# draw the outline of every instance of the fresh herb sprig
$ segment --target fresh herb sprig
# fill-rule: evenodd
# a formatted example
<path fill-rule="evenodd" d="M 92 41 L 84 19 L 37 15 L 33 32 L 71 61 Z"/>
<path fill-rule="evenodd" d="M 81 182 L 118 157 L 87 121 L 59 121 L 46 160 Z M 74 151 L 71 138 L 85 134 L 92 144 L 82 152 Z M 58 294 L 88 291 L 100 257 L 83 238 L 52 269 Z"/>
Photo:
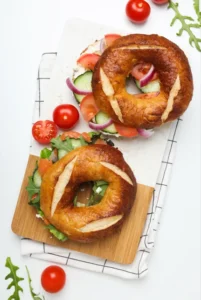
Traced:
<path fill-rule="evenodd" d="M 200 0 L 193 0 L 193 3 L 194 9 L 196 13 L 197 17 L 197 21 L 201 24 L 201 17 L 200 4 Z"/>
<path fill-rule="evenodd" d="M 172 27 L 177 20 L 180 21 L 181 25 L 181 27 L 179 31 L 177 33 L 178 37 L 179 35 L 180 37 L 185 30 L 188 34 L 189 36 L 189 42 L 192 47 L 193 47 L 193 43 L 194 44 L 197 50 L 201 52 L 201 46 L 200 48 L 201 39 L 195 36 L 195 35 L 192 30 L 192 28 L 200 28 L 201 26 L 201 24 L 200 23 L 196 23 L 192 17 L 186 16 L 181 14 L 178 9 L 179 4 L 171 1 L 169 1 L 169 6 L 167 7 L 173 9 L 175 13 L 175 17 L 173 18 L 171 24 L 170 24 Z M 196 13 L 200 16 L 199 8 L 199 4 L 197 4 L 197 1 L 194 1 L 194 7 L 196 11 Z M 186 21 L 190 21 L 190 23 L 188 22 Z"/>
<path fill-rule="evenodd" d="M 22 292 L 23 294 L 23 290 L 21 286 L 19 285 L 20 281 L 22 281 L 25 279 L 17 275 L 17 270 L 19 270 L 19 267 L 14 265 L 12 262 L 10 257 L 7 257 L 6 261 L 5 266 L 10 269 L 10 273 L 5 277 L 5 280 L 11 279 L 11 281 L 7 288 L 7 289 L 11 289 L 9 288 L 14 287 L 14 289 L 13 294 L 7 299 L 10 300 L 20 300 L 20 294 L 18 293 Z"/>
<path fill-rule="evenodd" d="M 33 300 L 45 300 L 44 296 L 41 297 L 39 294 L 40 293 L 36 294 L 33 289 L 31 282 L 32 284 L 32 280 L 30 276 L 30 273 L 27 266 L 26 267 L 27 274 L 29 287 L 30 293 L 31 295 Z"/>

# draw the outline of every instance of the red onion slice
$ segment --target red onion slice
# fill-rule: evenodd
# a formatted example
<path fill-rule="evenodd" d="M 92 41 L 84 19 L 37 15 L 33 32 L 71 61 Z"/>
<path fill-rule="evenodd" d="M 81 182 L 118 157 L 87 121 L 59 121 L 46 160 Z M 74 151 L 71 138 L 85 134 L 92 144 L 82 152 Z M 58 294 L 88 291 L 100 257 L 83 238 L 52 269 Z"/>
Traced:
<path fill-rule="evenodd" d="M 100 42 L 100 49 L 101 55 L 103 53 L 106 48 L 106 45 L 105 38 L 102 38 Z"/>
<path fill-rule="evenodd" d="M 139 128 L 137 130 L 140 136 L 145 137 L 143 138 L 148 138 L 152 136 L 154 133 L 153 129 L 148 130 Z"/>
<path fill-rule="evenodd" d="M 143 87 L 147 85 L 152 79 L 155 73 L 153 64 L 147 74 L 140 79 L 139 82 L 140 87 Z"/>
<path fill-rule="evenodd" d="M 112 121 L 114 120 L 110 119 L 105 123 L 103 124 L 98 124 L 91 122 L 88 123 L 90 128 L 96 130 L 102 130 L 109 126 L 114 122 Z"/>
<path fill-rule="evenodd" d="M 82 90 L 77 88 L 69 77 L 68 79 L 67 77 L 66 82 L 66 83 L 70 90 L 74 93 L 75 93 L 79 95 L 86 95 L 91 94 L 92 90 L 90 91 Z"/>

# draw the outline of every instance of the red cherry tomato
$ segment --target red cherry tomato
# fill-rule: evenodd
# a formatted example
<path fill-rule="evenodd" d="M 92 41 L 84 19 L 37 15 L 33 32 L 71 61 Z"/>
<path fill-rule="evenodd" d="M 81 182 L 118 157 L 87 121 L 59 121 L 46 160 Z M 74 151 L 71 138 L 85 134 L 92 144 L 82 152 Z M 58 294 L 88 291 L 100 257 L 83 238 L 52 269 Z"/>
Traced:
<path fill-rule="evenodd" d="M 56 293 L 61 290 L 64 286 L 66 281 L 66 275 L 64 271 L 61 267 L 53 265 L 48 267 L 42 272 L 41 277 L 41 284 L 44 290 L 50 293 Z"/>
<path fill-rule="evenodd" d="M 86 69 L 92 70 L 93 71 L 95 66 L 97 62 L 100 58 L 100 55 L 93 53 L 92 54 L 88 53 L 87 54 L 83 54 L 77 61 L 80 65 Z"/>
<path fill-rule="evenodd" d="M 79 115 L 78 111 L 76 107 L 70 104 L 61 104 L 54 109 L 53 115 L 53 119 L 57 126 L 62 129 L 69 129 L 75 126 L 79 119 Z"/>
<path fill-rule="evenodd" d="M 34 124 L 32 128 L 32 134 L 35 140 L 40 143 L 42 144 L 46 144 L 50 143 L 51 139 L 57 136 L 57 128 L 56 124 L 53 121 L 47 120 L 44 121 L 38 121 L 35 123 Z"/>
<path fill-rule="evenodd" d="M 159 5 L 166 4 L 170 1 L 168 0 L 152 0 L 152 2 Z"/>
<path fill-rule="evenodd" d="M 131 0 L 127 3 L 126 8 L 126 14 L 130 21 L 136 23 L 142 23 L 146 21 L 150 14 L 151 9 L 149 4 L 146 1 L 142 0 Z"/>
<path fill-rule="evenodd" d="M 94 94 L 88 94 L 90 95 L 86 95 L 81 102 L 80 107 L 81 112 L 83 116 L 84 120 L 88 122 L 89 121 L 97 114 L 99 110 L 96 105 L 93 95 Z"/>
<path fill-rule="evenodd" d="M 128 137 L 133 137 L 138 136 L 138 132 L 137 129 L 130 127 L 125 126 L 117 123 L 115 123 L 115 127 L 117 131 L 121 136 Z"/>

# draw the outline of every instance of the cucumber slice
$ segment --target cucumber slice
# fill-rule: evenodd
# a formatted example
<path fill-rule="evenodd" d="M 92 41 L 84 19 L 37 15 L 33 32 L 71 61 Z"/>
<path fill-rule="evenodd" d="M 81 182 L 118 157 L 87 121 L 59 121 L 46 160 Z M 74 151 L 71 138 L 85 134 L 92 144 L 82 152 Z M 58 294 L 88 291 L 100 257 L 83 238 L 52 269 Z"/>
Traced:
<path fill-rule="evenodd" d="M 91 92 L 92 91 L 92 87 L 91 85 L 93 72 L 92 71 L 88 71 L 83 74 L 79 75 L 74 81 L 74 84 L 77 88 Z M 86 95 L 79 95 L 74 93 L 74 95 L 79 104 L 85 96 Z"/>
<path fill-rule="evenodd" d="M 60 159 L 65 156 L 68 152 L 66 150 L 60 149 L 58 151 L 58 159 Z"/>
<path fill-rule="evenodd" d="M 108 115 L 102 112 L 100 112 L 95 116 L 95 120 L 97 124 L 103 124 L 105 123 L 110 119 Z M 117 132 L 116 128 L 115 128 L 114 124 L 111 124 L 111 125 L 107 127 L 103 130 L 101 131 L 107 132 L 112 134 L 116 134 Z"/>
<path fill-rule="evenodd" d="M 147 93 L 156 92 L 160 91 L 160 82 L 161 81 L 157 80 L 152 81 L 145 86 L 144 87 L 140 87 L 139 82 L 140 81 L 136 80 L 136 85 L 143 93 Z"/>
<path fill-rule="evenodd" d="M 38 171 L 38 169 L 34 172 L 33 177 L 33 182 L 36 187 L 40 187 L 41 185 L 42 180 L 41 176 Z"/>
<path fill-rule="evenodd" d="M 78 148 L 82 146 L 82 143 L 80 139 L 71 139 L 71 143 L 73 148 L 74 149 Z"/>

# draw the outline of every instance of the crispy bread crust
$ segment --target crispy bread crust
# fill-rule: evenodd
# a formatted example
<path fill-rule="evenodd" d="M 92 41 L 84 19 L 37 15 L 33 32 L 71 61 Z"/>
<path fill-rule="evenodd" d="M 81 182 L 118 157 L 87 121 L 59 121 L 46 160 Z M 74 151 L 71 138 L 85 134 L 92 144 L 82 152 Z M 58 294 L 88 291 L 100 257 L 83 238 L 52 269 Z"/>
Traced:
<path fill-rule="evenodd" d="M 40 202 L 41 208 L 49 222 L 62 232 L 66 234 L 70 239 L 81 242 L 91 242 L 97 239 L 102 238 L 111 234 L 122 224 L 124 219 L 131 209 L 135 198 L 137 186 L 135 178 L 130 168 L 124 160 L 121 152 L 115 148 L 107 145 L 91 145 L 89 146 L 84 146 L 72 151 L 49 168 L 42 181 Z M 100 203 L 96 205 L 87 207 L 74 207 L 73 200 L 78 187 L 82 182 L 104 180 L 110 183 L 105 194 Z M 75 156 L 77 157 L 70 180 L 61 199 L 56 208 L 54 215 L 51 217 L 51 209 L 54 189 L 60 175 L 63 171 L 66 165 L 70 163 Z M 81 232 L 79 229 L 92 222 L 100 219 L 118 215 L 122 215 L 122 218 L 115 224 L 105 229 L 92 232 Z M 120 176 L 109 169 L 100 164 L 100 162 L 107 162 L 118 167 L 129 176 L 133 184 L 132 186 Z"/>
<path fill-rule="evenodd" d="M 111 98 L 105 95 L 103 91 L 100 75 L 100 69 L 102 69 L 108 78 L 114 90 L 113 98 L 117 100 L 124 120 L 123 124 L 129 126 L 139 128 L 152 128 L 160 125 L 164 122 L 172 121 L 180 116 L 187 108 L 191 100 L 193 91 L 193 83 L 191 71 L 187 58 L 184 53 L 177 45 L 165 38 L 157 35 L 133 34 L 119 38 L 112 45 L 112 46 L 105 50 L 95 67 L 92 83 L 93 92 L 97 106 L 104 112 L 108 114 L 114 121 L 120 123 L 119 119 L 112 108 L 110 102 Z M 150 97 L 149 94 L 140 95 L 132 95 L 127 93 L 125 86 L 126 78 L 130 73 L 134 65 L 143 62 L 153 63 L 158 73 L 161 84 L 161 90 L 159 95 Z M 162 115 L 166 108 L 170 92 L 175 82 L 178 75 L 180 79 L 180 89 L 178 93 L 174 98 L 173 106 L 166 120 L 162 120 Z M 152 49 L 127 49 L 132 46 L 148 46 Z"/>

